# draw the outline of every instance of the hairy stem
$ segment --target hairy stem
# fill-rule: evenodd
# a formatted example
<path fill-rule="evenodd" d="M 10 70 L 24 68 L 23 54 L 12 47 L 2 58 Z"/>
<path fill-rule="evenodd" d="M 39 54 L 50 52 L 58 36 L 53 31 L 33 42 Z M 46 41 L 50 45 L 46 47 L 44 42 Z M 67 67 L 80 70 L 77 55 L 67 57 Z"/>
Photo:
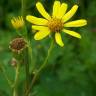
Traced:
<path fill-rule="evenodd" d="M 26 83 L 25 88 L 26 86 L 25 90 L 25 94 L 26 92 L 26 91 L 29 87 L 29 76 L 30 78 L 29 69 L 29 58 L 28 49 L 27 47 L 25 54 L 24 53 L 25 56 L 24 61 L 25 67 L 26 79 Z"/>
<path fill-rule="evenodd" d="M 26 0 L 21 0 L 21 13 L 23 17 L 25 14 L 25 9 L 26 5 L 24 4 L 26 4 Z"/>
<path fill-rule="evenodd" d="M 30 47 L 28 44 L 28 48 L 27 48 L 25 53 L 24 55 L 24 59 L 25 69 L 26 79 L 26 83 L 25 88 L 26 86 L 25 91 L 26 93 L 26 91 L 29 87 L 30 79 L 29 67 L 31 62 L 30 61 L 29 48 Z M 26 5 L 26 0 L 21 0 L 21 13 L 23 17 L 24 17 L 26 13 L 25 14 L 26 9 L 25 11 Z M 24 31 L 23 29 L 24 32 L 22 33 L 25 33 L 24 36 L 28 43 L 29 44 L 29 39 L 27 30 L 25 25 L 24 27 Z M 31 54 L 31 53 L 30 52 L 30 54 Z"/>
<path fill-rule="evenodd" d="M 18 96 L 17 89 L 18 85 L 19 75 L 20 64 L 18 64 L 16 68 L 16 72 L 15 79 L 13 87 L 13 96 Z"/>

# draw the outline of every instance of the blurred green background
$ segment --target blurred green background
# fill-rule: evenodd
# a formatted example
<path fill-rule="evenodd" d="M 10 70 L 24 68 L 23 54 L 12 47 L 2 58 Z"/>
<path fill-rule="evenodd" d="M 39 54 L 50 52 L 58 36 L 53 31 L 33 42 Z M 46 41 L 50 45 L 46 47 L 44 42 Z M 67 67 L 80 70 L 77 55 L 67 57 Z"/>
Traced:
<path fill-rule="evenodd" d="M 75 28 L 71 29 L 74 30 L 78 32 L 82 35 L 82 39 L 80 40 L 78 39 L 62 33 L 62 37 L 65 44 L 65 45 L 64 49 L 55 44 L 55 46 L 53 50 L 49 59 L 47 67 L 45 68 L 40 76 L 40 77 L 35 84 L 34 89 L 32 93 L 33 95 L 31 96 L 96 96 L 96 0 L 61 0 L 61 2 L 65 2 L 69 4 L 69 10 L 74 4 L 78 4 L 79 8 L 77 12 L 73 18 L 71 19 L 74 20 L 84 18 L 88 20 L 88 25 L 82 28 Z M 12 80 L 14 80 L 14 69 L 11 65 L 12 54 L 9 48 L 9 43 L 13 38 L 17 37 L 17 35 L 10 22 L 10 19 L 14 16 L 22 15 L 21 14 L 21 0 L 0 0 L 0 70 L 2 65 L 3 66 L 5 70 L 8 77 Z M 43 40 L 39 41 L 35 41 L 33 38 L 34 33 L 32 33 L 31 39 L 32 37 L 33 56 L 33 62 L 35 65 L 37 69 L 43 61 L 47 53 L 47 51 L 49 47 L 50 41 L 51 43 L 50 38 L 46 38 Z M 51 14 L 54 1 L 55 0 L 26 0 L 26 2 L 25 6 L 26 6 L 24 15 L 31 14 L 35 16 L 41 17 L 36 8 L 35 5 L 37 1 L 41 1 L 44 5 L 45 9 Z M 0 96 L 11 96 L 11 90 L 3 74 L 4 74 L 1 69 L 0 74 Z M 22 69 L 20 79 L 20 83 L 19 81 L 20 87 L 17 89 L 20 91 L 20 96 L 24 96 L 25 95 L 21 95 L 22 93 L 21 88 L 23 89 L 24 74 L 25 74 Z M 32 25 L 27 22 L 25 22 L 29 24 L 28 30 L 31 32 L 31 26 Z"/>

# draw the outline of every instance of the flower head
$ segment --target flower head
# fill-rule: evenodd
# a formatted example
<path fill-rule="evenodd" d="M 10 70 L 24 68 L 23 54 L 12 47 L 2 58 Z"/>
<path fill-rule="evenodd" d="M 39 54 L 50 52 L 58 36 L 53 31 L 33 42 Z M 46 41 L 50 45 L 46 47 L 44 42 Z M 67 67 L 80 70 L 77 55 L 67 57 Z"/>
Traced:
<path fill-rule="evenodd" d="M 46 11 L 43 6 L 40 2 L 37 2 L 36 5 L 37 9 L 39 12 L 44 18 L 38 18 L 30 15 L 26 16 L 26 20 L 32 23 L 33 24 L 35 25 L 32 25 L 32 29 L 37 30 L 37 32 L 34 37 L 35 40 L 40 40 L 53 33 L 55 34 L 55 37 L 56 43 L 62 47 L 64 46 L 64 44 L 62 40 L 61 35 L 60 33 L 63 32 L 75 37 L 80 38 L 81 38 L 81 35 L 78 33 L 77 32 L 66 29 L 68 27 L 81 27 L 86 25 L 87 23 L 88 22 L 84 19 L 77 20 L 73 21 L 67 22 L 76 12 L 78 8 L 78 5 L 75 5 L 67 12 L 66 13 L 68 6 L 66 3 L 62 3 L 61 5 L 60 1 L 55 1 L 53 7 L 53 12 L 51 17 Z"/>
<path fill-rule="evenodd" d="M 11 66 L 16 67 L 17 67 L 18 60 L 17 62 L 16 58 L 13 57 L 10 63 L 11 63 Z"/>
<path fill-rule="evenodd" d="M 16 38 L 14 39 L 10 42 L 10 44 L 9 48 L 14 52 L 19 53 L 24 50 L 24 48 L 28 47 L 25 45 L 27 44 L 25 40 L 22 38 Z"/>
<path fill-rule="evenodd" d="M 11 19 L 11 22 L 14 28 L 17 29 L 18 29 L 24 26 L 24 21 L 22 16 L 17 16 L 19 17 L 15 17 Z"/>

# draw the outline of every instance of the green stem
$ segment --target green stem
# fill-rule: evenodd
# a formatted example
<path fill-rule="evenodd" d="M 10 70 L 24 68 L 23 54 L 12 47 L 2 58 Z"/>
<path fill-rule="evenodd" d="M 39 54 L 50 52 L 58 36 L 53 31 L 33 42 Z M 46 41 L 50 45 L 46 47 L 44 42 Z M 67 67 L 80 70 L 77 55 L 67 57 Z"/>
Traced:
<path fill-rule="evenodd" d="M 16 31 L 17 35 L 21 37 L 22 37 L 22 35 L 17 29 Z"/>
<path fill-rule="evenodd" d="M 48 50 L 47 56 L 44 61 L 44 62 L 41 66 L 37 72 L 37 74 L 41 72 L 41 70 L 45 67 L 50 56 L 50 54 L 53 48 L 54 42 L 54 40 L 52 40 L 51 44 Z"/>
<path fill-rule="evenodd" d="M 30 75 L 29 70 L 30 60 L 30 56 L 29 52 L 31 49 L 29 51 L 30 44 L 29 46 L 29 41 L 28 34 L 26 28 L 26 26 L 24 26 L 24 30 L 23 31 L 25 32 L 24 36 L 28 43 L 28 48 L 26 50 L 25 55 L 24 53 L 25 57 L 24 60 L 25 58 L 24 64 L 25 62 L 25 66 L 26 80 L 26 84 L 25 93 L 26 91 L 29 87 L 29 83 L 30 77 L 29 79 Z M 25 16 L 25 12 L 26 4 L 26 0 L 21 0 L 21 12 L 22 16 Z"/>
<path fill-rule="evenodd" d="M 30 58 L 30 64 L 32 64 L 32 70 L 31 68 L 32 72 L 35 66 L 34 59 L 33 61 L 32 51 L 31 42 L 29 40 L 28 47 L 28 54 Z"/>
<path fill-rule="evenodd" d="M 28 53 L 28 49 L 27 47 L 25 55 L 25 59 L 24 64 L 25 62 L 25 67 L 26 79 L 26 87 L 25 85 L 26 89 L 25 87 L 25 93 L 26 91 L 29 87 L 29 76 L 30 78 L 29 69 L 29 57 Z"/>
<path fill-rule="evenodd" d="M 25 0 L 21 0 L 21 13 L 23 17 L 25 14 L 25 9 L 26 5 L 25 7 L 26 1 Z"/>
<path fill-rule="evenodd" d="M 18 85 L 19 75 L 20 64 L 17 64 L 16 71 L 15 79 L 13 87 L 13 96 L 18 96 L 17 89 Z"/>
<path fill-rule="evenodd" d="M 32 80 L 32 82 L 29 89 L 27 91 L 25 96 L 27 96 L 28 95 L 30 91 L 33 86 L 33 85 L 35 82 L 37 77 L 40 73 L 42 70 L 46 65 L 51 53 L 52 49 L 53 49 L 54 41 L 52 40 L 50 47 L 49 47 L 47 55 L 43 63 L 37 71 L 34 76 Z"/>

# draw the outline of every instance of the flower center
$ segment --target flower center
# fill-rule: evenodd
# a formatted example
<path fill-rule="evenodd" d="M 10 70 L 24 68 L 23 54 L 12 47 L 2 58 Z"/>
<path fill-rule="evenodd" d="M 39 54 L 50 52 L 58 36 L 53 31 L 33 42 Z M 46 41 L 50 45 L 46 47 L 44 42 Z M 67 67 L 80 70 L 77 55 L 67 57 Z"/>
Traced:
<path fill-rule="evenodd" d="M 49 20 L 48 25 L 49 29 L 53 32 L 60 32 L 63 28 L 63 24 L 62 20 L 55 18 L 53 18 Z"/>

